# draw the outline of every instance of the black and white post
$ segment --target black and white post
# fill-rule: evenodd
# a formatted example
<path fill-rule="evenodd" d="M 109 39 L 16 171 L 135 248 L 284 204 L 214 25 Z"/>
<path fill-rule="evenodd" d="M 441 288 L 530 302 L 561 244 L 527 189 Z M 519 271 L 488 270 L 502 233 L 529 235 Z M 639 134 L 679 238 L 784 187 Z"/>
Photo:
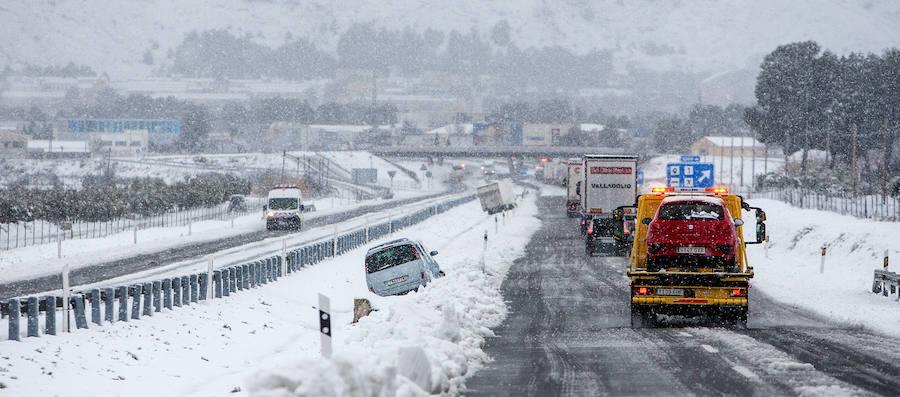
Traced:
<path fill-rule="evenodd" d="M 318 304 L 319 314 L 319 318 L 321 341 L 321 352 L 323 357 L 328 358 L 332 357 L 332 332 L 330 312 L 330 299 L 321 293 L 318 296 L 319 306 Z"/>

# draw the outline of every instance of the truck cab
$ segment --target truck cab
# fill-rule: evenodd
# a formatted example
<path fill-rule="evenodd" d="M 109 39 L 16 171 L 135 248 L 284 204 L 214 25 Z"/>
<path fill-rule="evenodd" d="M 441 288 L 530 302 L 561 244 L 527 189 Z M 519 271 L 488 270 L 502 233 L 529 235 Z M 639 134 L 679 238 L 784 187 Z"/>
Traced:
<path fill-rule="evenodd" d="M 267 230 L 284 229 L 291 229 L 298 230 L 302 228 L 303 215 L 304 209 L 303 200 L 301 191 L 298 187 L 290 185 L 278 185 L 269 191 L 265 209 L 266 223 Z"/>

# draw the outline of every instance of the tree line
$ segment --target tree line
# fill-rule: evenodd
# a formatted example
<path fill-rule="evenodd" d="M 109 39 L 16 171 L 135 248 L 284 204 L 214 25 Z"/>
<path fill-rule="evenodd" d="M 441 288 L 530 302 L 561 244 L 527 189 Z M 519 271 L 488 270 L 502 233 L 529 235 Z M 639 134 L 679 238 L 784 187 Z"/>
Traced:
<path fill-rule="evenodd" d="M 872 169 L 871 164 L 875 153 L 880 153 L 884 144 L 892 168 L 897 169 L 893 156 L 893 148 L 900 123 L 900 49 L 885 50 L 881 55 L 857 53 L 839 56 L 828 50 L 823 50 L 816 42 L 806 41 L 779 46 L 764 58 L 755 90 L 757 104 L 746 110 L 745 119 L 760 141 L 780 145 L 786 154 L 802 151 L 801 172 L 807 172 L 808 151 L 815 149 L 826 151 L 830 157 L 829 169 L 849 164 L 855 146 L 858 158 L 866 164 L 864 171 Z"/>
<path fill-rule="evenodd" d="M 109 178 L 105 176 L 86 176 L 82 182 L 82 189 L 70 189 L 59 187 L 48 189 L 34 189 L 16 186 L 0 190 L 0 224 L 22 221 L 45 220 L 53 222 L 68 221 L 105 221 L 133 214 L 145 216 L 156 215 L 169 211 L 217 205 L 222 203 L 233 194 L 250 194 L 251 182 L 247 179 L 228 174 L 207 173 L 193 176 L 172 184 L 167 184 L 160 178 Z"/>

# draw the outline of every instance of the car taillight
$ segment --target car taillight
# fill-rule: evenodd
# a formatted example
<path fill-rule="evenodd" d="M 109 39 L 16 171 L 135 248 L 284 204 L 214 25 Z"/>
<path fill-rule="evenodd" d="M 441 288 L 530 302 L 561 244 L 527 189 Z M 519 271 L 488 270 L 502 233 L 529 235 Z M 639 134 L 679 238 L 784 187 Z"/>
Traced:
<path fill-rule="evenodd" d="M 649 252 L 654 254 L 660 251 L 664 248 L 664 244 L 660 243 L 650 243 L 649 245 L 648 243 L 648 248 Z"/>
<path fill-rule="evenodd" d="M 424 279 L 424 272 L 421 272 L 421 278 Z"/>
<path fill-rule="evenodd" d="M 728 255 L 730 252 L 732 248 L 732 246 L 730 245 L 717 245 L 717 248 L 721 251 L 723 255 Z"/>
<path fill-rule="evenodd" d="M 747 297 L 747 290 L 745 289 L 732 289 L 730 292 L 730 296 L 735 297 Z"/>
<path fill-rule="evenodd" d="M 634 287 L 633 290 L 635 295 L 645 295 L 649 294 L 650 291 L 648 287 Z"/>

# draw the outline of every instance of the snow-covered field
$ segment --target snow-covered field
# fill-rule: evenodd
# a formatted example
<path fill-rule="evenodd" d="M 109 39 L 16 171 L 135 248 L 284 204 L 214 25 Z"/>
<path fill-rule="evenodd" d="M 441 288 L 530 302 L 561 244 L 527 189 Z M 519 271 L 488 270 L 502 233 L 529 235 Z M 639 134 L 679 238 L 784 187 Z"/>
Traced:
<path fill-rule="evenodd" d="M 362 268 L 364 249 L 359 249 L 309 268 L 262 288 L 172 311 L 165 310 L 150 318 L 121 322 L 62 335 L 26 338 L 21 342 L 0 342 L 0 380 L 10 395 L 34 396 L 43 395 L 215 396 L 224 395 L 286 395 L 288 390 L 305 395 L 421 395 L 432 392 L 455 392 L 463 377 L 487 359 L 481 349 L 484 339 L 503 318 L 506 310 L 499 288 L 507 269 L 539 226 L 533 196 L 529 194 L 511 216 L 503 218 L 498 234 L 493 231 L 493 218 L 483 214 L 477 201 L 470 202 L 389 237 L 418 237 L 427 248 L 441 251 L 437 258 L 447 276 L 431 283 L 428 287 L 404 296 L 383 298 L 367 292 Z M 332 360 L 319 359 L 319 338 L 316 305 L 318 292 L 331 297 L 335 354 Z M 353 298 L 370 298 L 377 311 L 351 326 Z M 481 266 L 483 234 L 488 233 L 488 248 Z"/>
<path fill-rule="evenodd" d="M 900 233 L 900 222 L 878 222 L 822 211 L 799 209 L 782 202 L 765 199 L 752 199 L 750 204 L 765 209 L 767 216 L 766 226 L 770 237 L 768 253 L 763 245 L 748 245 L 748 255 L 756 274 L 751 281 L 754 287 L 782 302 L 811 310 L 833 320 L 861 326 L 893 336 L 900 336 L 900 304 L 895 300 L 897 295 L 886 297 L 871 292 L 874 269 L 881 269 L 885 250 L 894 258 L 900 257 L 900 252 L 896 240 Z M 824 271 L 820 273 L 821 247 L 827 246 Z M 895 258 L 892 268 L 895 272 L 900 269 Z M 749 226 L 744 234 L 753 232 Z"/>

